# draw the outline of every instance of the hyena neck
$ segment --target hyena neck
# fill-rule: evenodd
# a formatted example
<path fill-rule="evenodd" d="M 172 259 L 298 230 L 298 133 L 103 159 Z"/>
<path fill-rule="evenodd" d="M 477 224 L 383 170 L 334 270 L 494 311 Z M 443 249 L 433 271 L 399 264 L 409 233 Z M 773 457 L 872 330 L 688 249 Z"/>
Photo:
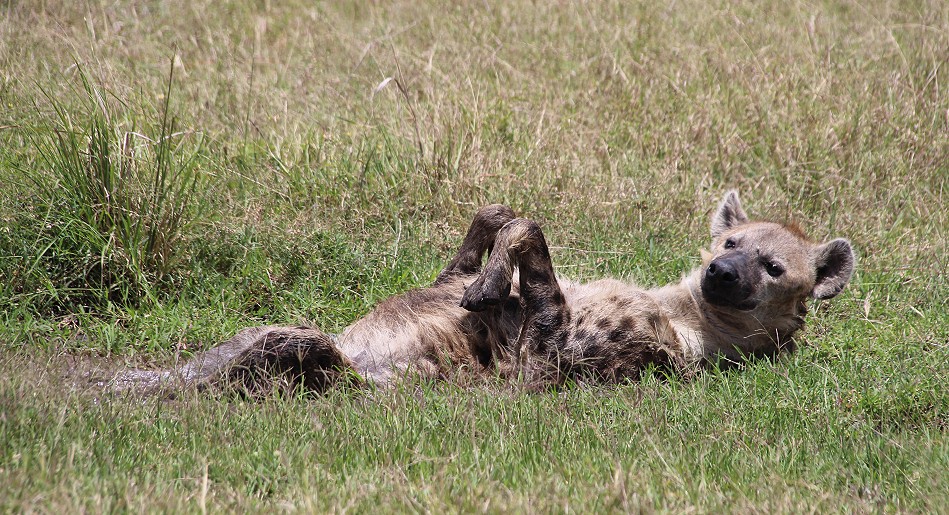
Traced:
<path fill-rule="evenodd" d="M 681 282 L 668 285 L 652 291 L 653 294 L 674 330 L 678 338 L 685 359 L 690 365 L 705 360 L 709 344 L 699 307 L 698 301 L 693 294 L 692 284 L 694 273 L 683 278 Z"/>
<path fill-rule="evenodd" d="M 774 354 L 782 342 L 790 342 L 790 337 L 800 326 L 789 327 L 776 333 L 761 326 L 753 316 L 731 316 L 708 305 L 701 293 L 701 270 L 694 270 L 679 282 L 654 291 L 655 296 L 662 307 L 680 341 L 686 360 L 691 363 L 711 362 L 721 358 L 737 361 L 753 355 L 757 356 Z"/>

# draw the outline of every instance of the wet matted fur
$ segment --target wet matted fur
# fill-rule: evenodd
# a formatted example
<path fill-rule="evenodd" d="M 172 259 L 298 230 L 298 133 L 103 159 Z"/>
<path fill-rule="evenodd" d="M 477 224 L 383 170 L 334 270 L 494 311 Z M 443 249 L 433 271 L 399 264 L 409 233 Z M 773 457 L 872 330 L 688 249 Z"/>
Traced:
<path fill-rule="evenodd" d="M 542 230 L 536 222 L 519 217 L 507 206 L 493 205 L 479 209 L 458 252 L 432 285 L 390 298 L 336 336 L 312 327 L 261 326 L 248 329 L 172 370 L 122 372 L 112 383 L 117 388 L 149 389 L 157 387 L 233 385 L 251 393 L 278 382 L 319 392 L 339 383 L 388 385 L 405 378 L 448 379 L 463 373 L 517 378 L 536 385 L 555 385 L 573 377 L 596 382 L 635 381 L 646 367 L 661 367 L 677 373 L 690 373 L 705 363 L 724 358 L 736 362 L 755 356 L 773 356 L 784 350 L 793 350 L 793 335 L 803 327 L 807 298 L 828 299 L 843 291 L 854 270 L 854 255 L 849 241 L 839 238 L 823 244 L 813 243 L 796 226 L 748 220 L 736 192 L 728 192 L 711 219 L 711 247 L 702 253 L 702 265 L 675 284 L 649 290 L 609 278 L 581 284 L 557 277 Z"/>

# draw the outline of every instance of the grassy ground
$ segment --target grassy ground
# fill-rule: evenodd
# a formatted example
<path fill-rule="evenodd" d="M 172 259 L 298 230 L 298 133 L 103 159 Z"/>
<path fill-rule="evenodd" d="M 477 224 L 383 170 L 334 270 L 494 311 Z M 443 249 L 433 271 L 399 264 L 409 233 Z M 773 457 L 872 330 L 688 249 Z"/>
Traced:
<path fill-rule="evenodd" d="M 0 506 L 4 510 L 199 510 L 598 511 L 606 510 L 939 511 L 949 505 L 949 244 L 949 88 L 949 16 L 942 2 L 740 2 L 456 3 L 128 1 L 46 2 L 0 2 L 0 414 Z M 672 281 L 697 263 L 713 204 L 729 187 L 741 190 L 748 212 L 765 218 L 798 220 L 815 239 L 848 236 L 859 252 L 858 272 L 845 294 L 813 309 L 798 354 L 687 382 L 654 378 L 617 388 L 526 394 L 502 385 L 421 385 L 394 392 L 335 392 L 320 398 L 276 397 L 255 402 L 204 394 L 169 400 L 109 398 L 80 378 L 117 366 L 168 363 L 253 324 L 309 321 L 336 332 L 384 297 L 433 280 L 477 205 L 501 201 L 542 222 L 561 274 L 582 279 L 614 274 L 650 286 Z"/>

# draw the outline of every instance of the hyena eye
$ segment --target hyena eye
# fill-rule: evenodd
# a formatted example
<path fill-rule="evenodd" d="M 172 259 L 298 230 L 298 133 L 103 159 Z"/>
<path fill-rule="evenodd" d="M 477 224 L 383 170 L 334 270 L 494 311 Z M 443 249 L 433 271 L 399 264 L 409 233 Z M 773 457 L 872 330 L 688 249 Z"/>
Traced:
<path fill-rule="evenodd" d="M 779 265 L 773 262 L 769 261 L 764 263 L 764 265 L 768 274 L 772 277 L 776 278 L 781 276 L 785 270 Z"/>
<path fill-rule="evenodd" d="M 736 244 L 735 240 L 728 238 L 724 244 L 724 248 L 727 249 L 731 249 L 735 248 Z"/>

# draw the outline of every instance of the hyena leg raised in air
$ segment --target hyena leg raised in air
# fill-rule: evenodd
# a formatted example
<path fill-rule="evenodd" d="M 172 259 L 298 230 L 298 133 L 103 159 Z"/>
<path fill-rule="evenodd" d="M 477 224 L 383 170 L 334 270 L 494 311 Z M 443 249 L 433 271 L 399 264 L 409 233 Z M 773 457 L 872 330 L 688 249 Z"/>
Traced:
<path fill-rule="evenodd" d="M 320 391 L 343 380 L 358 382 L 352 363 L 337 348 L 332 337 L 314 328 L 300 327 L 262 326 L 245 329 L 224 343 L 197 355 L 179 368 L 162 371 L 129 371 L 117 376 L 111 384 L 118 390 L 141 390 L 172 389 L 176 387 L 195 387 L 202 388 L 212 385 L 231 386 L 253 395 L 277 385 L 295 386 L 300 385 L 309 390 Z"/>
<path fill-rule="evenodd" d="M 515 213 L 511 208 L 498 204 L 494 204 L 480 208 L 471 223 L 465 238 L 457 253 L 447 266 L 438 276 L 435 282 L 436 285 L 441 283 L 456 275 L 469 275 L 477 273 L 481 268 L 482 259 L 486 251 L 490 252 L 498 232 L 505 224 L 515 218 Z"/>
<path fill-rule="evenodd" d="M 480 311 L 504 301 L 510 293 L 514 267 L 518 268 L 520 301 L 522 306 L 523 322 L 515 347 L 515 353 L 525 374 L 532 378 L 547 381 L 560 382 L 564 377 L 571 363 L 564 361 L 561 351 L 566 341 L 571 316 L 559 284 L 556 278 L 546 242 L 539 225 L 535 222 L 517 217 L 508 223 L 498 232 L 492 252 L 482 273 L 466 290 L 460 305 L 471 311 Z"/>

